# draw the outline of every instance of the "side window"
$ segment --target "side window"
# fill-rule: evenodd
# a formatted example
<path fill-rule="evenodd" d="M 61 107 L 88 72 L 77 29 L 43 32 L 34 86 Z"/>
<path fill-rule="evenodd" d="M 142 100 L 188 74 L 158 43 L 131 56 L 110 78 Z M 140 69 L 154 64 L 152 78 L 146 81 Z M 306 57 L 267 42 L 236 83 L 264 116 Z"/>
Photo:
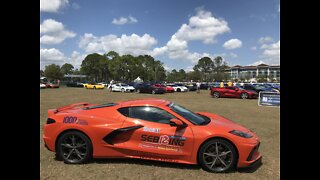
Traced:
<path fill-rule="evenodd" d="M 127 117 L 129 117 L 129 108 L 127 107 L 123 107 L 125 108 L 119 108 L 118 111 L 119 112 L 123 115 Z"/>
<path fill-rule="evenodd" d="M 165 124 L 169 124 L 170 119 L 175 118 L 177 118 L 166 111 L 159 108 L 147 106 L 141 106 L 139 107 L 130 107 L 130 110 L 129 117 L 134 118 L 135 118 L 152 122 L 162 123 Z"/>

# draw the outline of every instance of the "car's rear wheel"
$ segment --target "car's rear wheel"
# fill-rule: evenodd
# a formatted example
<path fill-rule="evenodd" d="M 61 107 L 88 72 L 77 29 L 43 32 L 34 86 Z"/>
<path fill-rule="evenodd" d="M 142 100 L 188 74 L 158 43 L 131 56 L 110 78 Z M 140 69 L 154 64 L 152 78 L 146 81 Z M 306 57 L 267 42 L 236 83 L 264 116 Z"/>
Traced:
<path fill-rule="evenodd" d="M 93 86 L 93 89 L 96 89 L 96 86 Z"/>
<path fill-rule="evenodd" d="M 137 89 L 136 92 L 139 93 L 140 93 L 140 89 Z"/>
<path fill-rule="evenodd" d="M 243 99 L 247 99 L 248 98 L 248 94 L 246 93 L 241 93 L 241 98 Z"/>
<path fill-rule="evenodd" d="M 70 164 L 79 164 L 88 162 L 92 157 L 93 150 L 91 141 L 90 140 L 87 136 L 80 132 L 76 131 L 69 131 L 60 136 L 57 143 L 57 156 L 58 158 L 63 160 L 65 163 Z"/>
<path fill-rule="evenodd" d="M 181 92 L 181 89 L 179 88 L 178 87 L 177 92 Z"/>
<path fill-rule="evenodd" d="M 214 98 L 219 98 L 220 97 L 220 93 L 218 92 L 214 92 L 213 95 Z"/>
<path fill-rule="evenodd" d="M 125 90 L 124 87 L 123 89 L 122 87 L 121 92 L 123 92 L 124 94 Z"/>
<path fill-rule="evenodd" d="M 198 154 L 198 158 L 200 166 L 205 170 L 211 172 L 216 172 L 218 173 L 227 172 L 231 170 L 235 167 L 236 163 L 237 153 L 235 149 L 232 144 L 225 140 L 221 139 L 212 139 L 214 140 L 210 140 L 203 145 L 200 149 Z"/>
<path fill-rule="evenodd" d="M 153 89 L 151 93 L 154 94 L 157 92 L 154 90 Z"/>

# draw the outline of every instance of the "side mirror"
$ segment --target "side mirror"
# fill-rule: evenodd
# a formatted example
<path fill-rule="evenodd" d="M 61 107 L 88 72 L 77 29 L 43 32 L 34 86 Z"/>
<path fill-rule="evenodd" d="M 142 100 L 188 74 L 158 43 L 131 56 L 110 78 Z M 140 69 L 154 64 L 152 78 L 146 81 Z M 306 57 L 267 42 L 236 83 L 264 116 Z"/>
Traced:
<path fill-rule="evenodd" d="M 177 119 L 171 119 L 169 123 L 171 127 L 172 126 L 181 127 L 186 127 L 187 125 L 181 121 Z"/>

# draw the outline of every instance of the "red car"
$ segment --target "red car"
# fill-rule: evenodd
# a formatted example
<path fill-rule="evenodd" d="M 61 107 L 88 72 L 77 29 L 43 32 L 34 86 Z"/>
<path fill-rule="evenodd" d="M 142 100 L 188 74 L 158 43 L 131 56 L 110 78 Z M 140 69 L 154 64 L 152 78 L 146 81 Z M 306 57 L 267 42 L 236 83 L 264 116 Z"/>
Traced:
<path fill-rule="evenodd" d="M 251 98 L 258 98 L 258 93 L 257 93 L 254 91 L 246 90 L 240 87 L 230 86 L 226 86 L 228 87 L 217 87 L 211 88 L 211 93 L 210 91 L 211 96 L 216 97 L 214 98 L 225 97 L 240 98 L 244 99 Z"/>
<path fill-rule="evenodd" d="M 47 122 L 44 126 L 44 131 L 43 138 L 47 149 L 56 152 L 57 159 L 61 159 L 66 163 L 73 164 L 86 163 L 92 158 L 138 158 L 152 160 L 171 162 L 190 164 L 198 164 L 204 169 L 210 172 L 225 172 L 233 169 L 237 167 L 245 167 L 254 165 L 261 162 L 261 155 L 259 152 L 260 141 L 256 134 L 244 127 L 218 115 L 207 112 L 193 112 L 179 105 L 169 101 L 160 99 L 149 98 L 125 101 L 114 103 L 99 104 L 79 103 L 54 109 L 49 109 Z"/>
<path fill-rule="evenodd" d="M 153 86 L 157 87 L 158 88 L 164 88 L 166 92 L 174 92 L 174 88 L 170 86 L 166 86 L 162 84 L 154 84 Z"/>

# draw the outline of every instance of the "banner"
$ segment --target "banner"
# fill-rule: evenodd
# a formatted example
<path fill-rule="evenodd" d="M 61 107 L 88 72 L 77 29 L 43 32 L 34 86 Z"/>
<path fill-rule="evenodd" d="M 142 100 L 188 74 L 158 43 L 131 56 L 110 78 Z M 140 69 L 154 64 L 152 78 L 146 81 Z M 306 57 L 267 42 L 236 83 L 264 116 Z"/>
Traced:
<path fill-rule="evenodd" d="M 259 91 L 259 96 L 258 105 L 261 106 L 280 106 L 280 93 L 275 92 L 261 91 L 260 93 Z"/>

